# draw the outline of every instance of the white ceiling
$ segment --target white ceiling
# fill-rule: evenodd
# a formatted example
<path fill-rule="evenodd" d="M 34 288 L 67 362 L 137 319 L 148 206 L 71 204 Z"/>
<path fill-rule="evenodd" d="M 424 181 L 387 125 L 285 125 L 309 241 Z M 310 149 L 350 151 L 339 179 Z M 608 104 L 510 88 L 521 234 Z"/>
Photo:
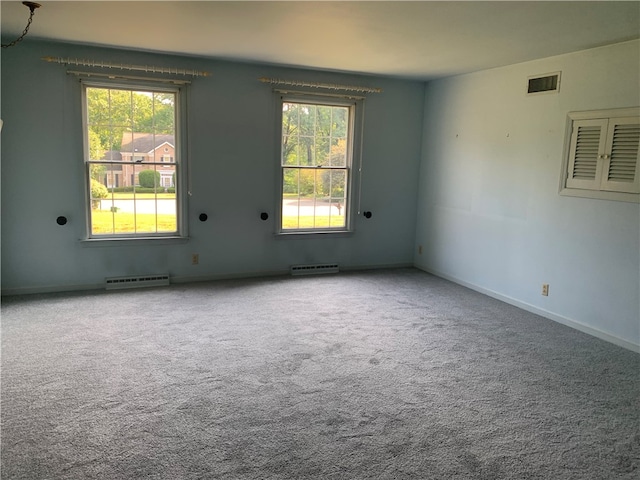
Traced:
<path fill-rule="evenodd" d="M 398 2 L 394 1 L 318 2 L 290 1 L 285 2 L 219 1 L 42 1 L 42 7 L 37 9 L 28 37 L 61 41 L 282 65 L 420 79 L 430 79 L 521 62 L 628 40 L 640 37 L 640 1 L 611 1 L 531 2 L 509 1 L 488 2 L 426 1 Z M 18 36 L 25 27 L 30 10 L 18 1 L 2 0 L 1 5 L 1 29 L 4 44 Z"/>

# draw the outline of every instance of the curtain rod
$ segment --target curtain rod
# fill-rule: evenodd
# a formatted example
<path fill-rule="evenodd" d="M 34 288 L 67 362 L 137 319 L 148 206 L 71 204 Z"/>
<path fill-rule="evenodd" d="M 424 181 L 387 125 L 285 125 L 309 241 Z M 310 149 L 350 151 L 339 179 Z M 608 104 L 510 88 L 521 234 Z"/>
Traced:
<path fill-rule="evenodd" d="M 52 63 L 56 63 L 66 65 L 70 65 L 105 68 L 110 68 L 122 70 L 139 71 L 149 73 L 157 73 L 178 75 L 198 77 L 206 77 L 211 75 L 210 72 L 187 69 L 182 69 L 178 68 L 140 65 L 122 64 L 109 62 L 57 57 L 46 56 L 40 59 Z"/>
<path fill-rule="evenodd" d="M 306 96 L 318 97 L 319 96 L 323 97 L 336 98 L 346 99 L 353 100 L 363 100 L 367 97 L 359 96 L 354 94 L 342 93 L 314 92 L 296 90 L 288 89 L 283 89 L 275 88 L 273 91 L 277 93 L 285 95 Z"/>
<path fill-rule="evenodd" d="M 80 77 L 99 77 L 113 79 L 132 80 L 137 81 L 154 82 L 181 85 L 186 85 L 191 83 L 191 80 L 181 79 L 157 78 L 125 75 L 114 73 L 107 73 L 87 72 L 71 70 L 67 70 L 67 74 L 71 74 Z"/>
<path fill-rule="evenodd" d="M 307 87 L 328 89 L 369 93 L 381 93 L 383 89 L 374 87 L 358 86 L 344 85 L 328 83 L 303 81 L 287 80 L 265 77 L 261 77 L 257 79 L 263 83 L 275 85 L 285 85 L 299 87 Z"/>

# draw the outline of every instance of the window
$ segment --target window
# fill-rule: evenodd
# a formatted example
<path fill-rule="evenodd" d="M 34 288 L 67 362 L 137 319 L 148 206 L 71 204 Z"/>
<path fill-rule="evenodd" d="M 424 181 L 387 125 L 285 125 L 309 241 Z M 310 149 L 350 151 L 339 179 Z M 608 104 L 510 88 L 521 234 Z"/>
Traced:
<path fill-rule="evenodd" d="M 83 83 L 85 131 L 85 161 L 88 190 L 88 238 L 113 238 L 168 237 L 181 235 L 180 194 L 181 168 L 179 138 L 176 128 L 178 124 L 180 89 L 118 86 L 88 83 Z M 163 155 L 161 145 L 168 151 L 167 144 L 174 149 L 175 161 L 172 155 Z M 171 172 L 165 169 L 168 158 L 171 163 Z"/>
<path fill-rule="evenodd" d="M 349 215 L 352 179 L 351 171 L 353 154 L 355 113 L 356 105 L 352 103 L 333 103 L 324 99 L 313 101 L 281 98 L 281 141 L 280 145 L 281 189 L 280 229 L 281 233 L 348 231 L 350 223 Z"/>
<path fill-rule="evenodd" d="M 623 201 L 638 202 L 640 198 L 640 167 L 639 150 L 640 134 L 640 108 L 629 108 L 601 111 L 573 112 L 568 115 L 566 150 L 562 173 L 561 194 Z"/>

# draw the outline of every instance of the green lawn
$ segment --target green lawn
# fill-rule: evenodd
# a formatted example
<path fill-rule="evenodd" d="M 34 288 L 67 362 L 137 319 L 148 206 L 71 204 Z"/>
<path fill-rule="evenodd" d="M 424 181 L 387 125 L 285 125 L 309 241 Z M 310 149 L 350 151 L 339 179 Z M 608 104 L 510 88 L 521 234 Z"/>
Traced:
<path fill-rule="evenodd" d="M 130 192 L 126 193 L 120 192 L 110 193 L 106 200 L 114 199 L 115 200 L 124 200 L 143 199 L 175 199 L 177 194 L 173 193 L 141 193 L 135 193 Z"/>
<path fill-rule="evenodd" d="M 327 216 L 286 216 L 282 218 L 283 222 L 282 229 L 288 229 L 320 228 L 339 228 L 345 226 L 345 219 L 344 215 L 332 215 L 331 217 Z"/>
<path fill-rule="evenodd" d="M 137 214 L 122 212 L 113 213 L 106 210 L 91 210 L 92 234 L 133 233 L 164 233 L 177 231 L 176 215 L 166 214 Z M 345 215 L 333 215 L 331 216 L 303 216 L 299 217 L 293 216 L 283 217 L 283 229 L 328 228 L 340 228 L 345 226 Z"/>
<path fill-rule="evenodd" d="M 176 215 L 167 214 L 137 214 L 120 212 L 114 213 L 103 210 L 92 210 L 91 214 L 92 230 L 92 234 L 133 233 L 164 233 L 177 231 Z"/>

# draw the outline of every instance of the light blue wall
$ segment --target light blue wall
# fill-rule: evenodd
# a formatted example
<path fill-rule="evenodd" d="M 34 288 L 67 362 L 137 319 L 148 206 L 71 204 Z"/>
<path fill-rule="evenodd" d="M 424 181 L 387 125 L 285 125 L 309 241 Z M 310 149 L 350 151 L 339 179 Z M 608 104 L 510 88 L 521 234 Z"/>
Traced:
<path fill-rule="evenodd" d="M 100 287 L 107 276 L 168 272 L 178 281 L 278 273 L 297 263 L 338 262 L 344 269 L 412 264 L 625 346 L 640 346 L 640 207 L 636 204 L 559 196 L 558 191 L 566 115 L 568 111 L 639 106 L 639 41 L 631 42 L 432 82 L 425 84 L 405 81 L 31 41 L 2 52 L 1 118 L 5 121 L 1 135 L 2 189 L 2 293 L 32 292 Z M 85 233 L 80 100 L 77 78 L 65 75 L 66 67 L 40 61 L 41 56 L 75 57 L 126 63 L 174 66 L 212 71 L 213 77 L 192 81 L 188 118 L 192 198 L 189 207 L 190 241 L 180 245 L 86 247 L 81 241 Z M 281 238 L 274 236 L 277 183 L 275 114 L 272 90 L 255 79 L 264 76 L 382 87 L 385 93 L 369 95 L 366 105 L 362 209 L 373 211 L 372 219 L 357 218 L 355 234 L 345 237 Z M 524 94 L 527 76 L 561 70 L 563 76 L 560 94 L 528 97 Z M 541 283 L 550 283 L 550 297 L 540 296 Z M 54 222 L 59 214 L 71 220 L 64 228 Z M 260 211 L 272 213 L 269 222 L 258 220 Z M 191 266 L 191 253 L 200 254 L 200 265 Z M 202 211 L 210 216 L 205 224 L 196 219 Z"/>
<path fill-rule="evenodd" d="M 558 194 L 567 112 L 574 111 L 639 106 L 640 43 L 634 41 L 621 44 L 430 82 L 425 93 L 425 115 L 416 242 L 423 247 L 423 253 L 415 255 L 415 265 L 625 346 L 640 346 L 640 208 L 638 204 L 562 196 Z M 525 95 L 528 76 L 562 71 L 560 93 L 531 96 Z M 542 283 L 550 284 L 549 297 L 540 296 Z"/>
<path fill-rule="evenodd" d="M 180 281 L 286 272 L 291 264 L 337 262 L 344 268 L 413 264 L 416 204 L 422 130 L 424 83 L 208 60 L 32 41 L 2 51 L 1 117 L 5 123 L 1 134 L 2 178 L 2 293 L 34 292 L 102 286 L 104 277 L 169 272 L 174 279 Z M 188 243 L 176 245 L 86 247 L 80 240 L 85 236 L 85 225 L 80 90 L 77 78 L 66 74 L 67 67 L 42 61 L 42 56 L 57 56 L 135 64 L 192 68 L 212 72 L 212 77 L 194 79 L 189 93 L 188 118 L 191 188 Z M 362 209 L 374 212 L 371 220 L 357 216 L 354 235 L 337 237 L 279 238 L 274 235 L 277 202 L 277 138 L 272 88 L 256 80 L 261 76 L 383 87 L 384 93 L 369 95 L 366 102 L 361 203 Z M 63 228 L 54 222 L 60 214 L 71 220 Z M 200 265 L 191 266 L 191 253 L 199 253 Z M 258 219 L 262 210 L 272 214 L 266 223 Z M 197 218 L 202 211 L 210 216 L 204 224 Z"/>

